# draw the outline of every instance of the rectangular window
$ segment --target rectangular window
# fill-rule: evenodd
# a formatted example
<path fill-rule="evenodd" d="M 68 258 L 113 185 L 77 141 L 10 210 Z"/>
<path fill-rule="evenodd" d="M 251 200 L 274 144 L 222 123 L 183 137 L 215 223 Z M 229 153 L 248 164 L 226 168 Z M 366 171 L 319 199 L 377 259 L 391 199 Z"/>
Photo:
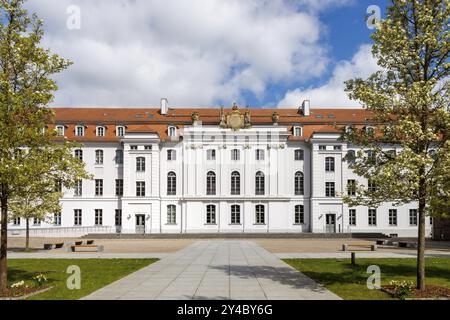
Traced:
<path fill-rule="evenodd" d="M 81 161 L 83 161 L 83 150 L 79 149 L 75 150 L 75 157 L 77 158 Z"/>
<path fill-rule="evenodd" d="M 377 224 L 377 213 L 376 209 L 369 209 L 368 212 L 368 225 L 371 226 L 376 226 Z"/>
<path fill-rule="evenodd" d="M 240 159 L 240 153 L 238 149 L 235 149 L 231 150 L 231 160 L 234 161 L 239 161 Z"/>
<path fill-rule="evenodd" d="M 131 144 L 130 149 L 134 151 L 137 150 L 138 150 L 138 146 L 136 145 L 132 145 Z"/>
<path fill-rule="evenodd" d="M 295 208 L 295 216 L 294 223 L 297 224 L 304 224 L 304 206 L 302 205 L 296 205 Z"/>
<path fill-rule="evenodd" d="M 175 161 L 176 159 L 176 150 L 167 150 L 167 160 L 170 161 Z"/>
<path fill-rule="evenodd" d="M 325 189 L 325 193 L 326 197 L 335 197 L 335 183 L 333 182 L 326 182 Z"/>
<path fill-rule="evenodd" d="M 302 128 L 298 126 L 295 126 L 293 129 L 294 136 L 298 137 L 302 136 Z"/>
<path fill-rule="evenodd" d="M 145 145 L 144 147 L 144 151 L 145 150 L 149 151 L 152 150 L 152 145 Z"/>
<path fill-rule="evenodd" d="M 327 146 L 325 145 L 319 145 L 319 150 L 322 151 L 327 150 Z"/>
<path fill-rule="evenodd" d="M 417 209 L 410 209 L 409 212 L 409 222 L 411 226 L 417 226 L 418 222 L 417 215 L 418 217 L 417 213 Z"/>
<path fill-rule="evenodd" d="M 389 225 L 392 226 L 397 226 L 397 209 L 389 209 Z"/>
<path fill-rule="evenodd" d="M 116 164 L 123 164 L 123 150 L 116 150 L 116 154 L 115 159 Z"/>
<path fill-rule="evenodd" d="M 256 205 L 255 208 L 255 223 L 258 224 L 265 224 L 265 209 L 264 205 Z"/>
<path fill-rule="evenodd" d="M 349 225 L 354 226 L 356 226 L 356 209 L 349 209 Z"/>
<path fill-rule="evenodd" d="M 104 159 L 102 158 L 104 158 L 104 154 L 103 150 L 96 150 L 95 153 L 95 163 L 96 165 L 100 165 L 103 164 Z"/>
<path fill-rule="evenodd" d="M 78 180 L 75 182 L 74 195 L 75 196 L 82 196 L 83 189 L 82 186 L 82 182 L 84 181 L 80 180 Z"/>
<path fill-rule="evenodd" d="M 342 150 L 342 147 L 337 145 L 335 145 L 334 148 L 334 150 L 339 151 L 337 150 Z"/>
<path fill-rule="evenodd" d="M 137 157 L 136 160 L 136 171 L 139 172 L 145 172 L 146 168 L 146 162 L 144 157 Z"/>
<path fill-rule="evenodd" d="M 259 161 L 263 161 L 265 157 L 264 150 L 262 149 L 257 149 L 256 152 L 256 160 Z"/>
<path fill-rule="evenodd" d="M 212 161 L 212 160 L 216 160 L 216 150 L 212 149 L 208 150 L 207 151 L 207 160 Z"/>
<path fill-rule="evenodd" d="M 334 172 L 335 170 L 335 159 L 332 157 L 329 157 L 325 158 L 325 171 L 328 172 Z"/>
<path fill-rule="evenodd" d="M 355 196 L 356 194 L 356 181 L 352 179 L 347 181 L 347 190 L 348 196 Z"/>
<path fill-rule="evenodd" d="M 207 206 L 206 219 L 206 224 L 216 224 L 216 207 L 213 205 L 209 205 Z"/>
<path fill-rule="evenodd" d="M 103 179 L 95 179 L 95 196 L 103 196 Z"/>
<path fill-rule="evenodd" d="M 116 209 L 115 212 L 115 226 L 118 227 L 122 226 L 122 210 L 120 209 Z"/>
<path fill-rule="evenodd" d="M 297 161 L 303 161 L 304 159 L 304 150 L 300 149 L 298 149 L 294 151 L 294 160 Z"/>
<path fill-rule="evenodd" d="M 241 223 L 240 212 L 240 206 L 238 205 L 232 205 L 231 208 L 231 224 L 239 224 Z"/>
<path fill-rule="evenodd" d="M 19 226 L 21 225 L 21 221 L 20 217 L 17 217 L 13 219 L 13 226 Z"/>
<path fill-rule="evenodd" d="M 81 226 L 82 224 L 82 210 L 80 209 L 75 209 L 74 212 L 74 225 L 77 226 Z"/>
<path fill-rule="evenodd" d="M 167 224 L 176 224 L 176 206 L 174 205 L 168 205 L 167 208 Z"/>
<path fill-rule="evenodd" d="M 123 183 L 123 179 L 117 179 L 115 180 L 116 184 L 116 196 L 123 196 L 123 188 L 124 184 Z"/>
<path fill-rule="evenodd" d="M 33 225 L 36 226 L 40 226 L 41 224 L 41 219 L 35 218 L 33 218 Z"/>
<path fill-rule="evenodd" d="M 95 225 L 98 226 L 102 226 L 103 224 L 103 210 L 101 209 L 95 209 Z"/>
<path fill-rule="evenodd" d="M 374 182 L 370 180 L 368 182 L 368 191 L 371 192 L 375 192 L 376 190 L 376 186 Z"/>
<path fill-rule="evenodd" d="M 54 213 L 53 224 L 56 226 L 61 226 L 62 222 L 62 216 L 61 212 L 56 212 L 58 213 Z"/>
<path fill-rule="evenodd" d="M 136 196 L 139 197 L 145 197 L 145 182 L 139 181 L 141 182 L 136 182 Z"/>

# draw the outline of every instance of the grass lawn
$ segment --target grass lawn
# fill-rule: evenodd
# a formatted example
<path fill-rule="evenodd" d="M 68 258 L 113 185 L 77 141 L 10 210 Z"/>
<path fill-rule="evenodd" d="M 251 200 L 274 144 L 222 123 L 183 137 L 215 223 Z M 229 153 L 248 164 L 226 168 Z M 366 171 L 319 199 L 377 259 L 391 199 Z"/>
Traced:
<path fill-rule="evenodd" d="M 389 295 L 379 290 L 369 290 L 366 285 L 367 279 L 371 274 L 365 272 L 368 266 L 373 265 L 379 266 L 381 271 L 381 284 L 386 285 L 392 280 L 407 280 L 415 282 L 416 276 L 416 259 L 389 259 L 385 258 L 371 259 L 359 258 L 356 266 L 352 266 L 349 259 L 289 259 L 283 260 L 287 263 L 324 286 L 328 289 L 344 299 L 378 300 L 385 299 L 392 299 Z M 450 259 L 438 258 L 426 258 L 426 283 L 429 284 L 444 286 L 450 288 Z"/>
<path fill-rule="evenodd" d="M 27 283 L 32 284 L 31 278 L 39 274 L 44 274 L 48 280 L 47 284 L 55 287 L 48 291 L 30 298 L 36 300 L 42 300 L 46 299 L 53 300 L 60 299 L 69 300 L 81 298 L 129 274 L 157 261 L 159 259 L 16 259 L 8 260 L 8 280 L 9 284 L 24 280 Z M 67 268 L 72 265 L 79 266 L 81 271 L 81 290 L 69 290 L 66 286 L 66 280 L 71 274 L 66 273 Z"/>

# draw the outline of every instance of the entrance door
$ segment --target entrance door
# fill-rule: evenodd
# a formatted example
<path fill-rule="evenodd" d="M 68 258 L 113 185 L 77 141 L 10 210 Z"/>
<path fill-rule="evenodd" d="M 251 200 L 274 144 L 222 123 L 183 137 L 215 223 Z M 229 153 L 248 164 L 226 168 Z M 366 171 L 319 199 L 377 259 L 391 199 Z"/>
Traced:
<path fill-rule="evenodd" d="M 335 233 L 336 231 L 336 215 L 334 214 L 326 214 L 326 233 Z"/>
<path fill-rule="evenodd" d="M 139 234 L 145 234 L 145 215 L 141 214 L 137 214 L 136 217 L 136 233 Z"/>

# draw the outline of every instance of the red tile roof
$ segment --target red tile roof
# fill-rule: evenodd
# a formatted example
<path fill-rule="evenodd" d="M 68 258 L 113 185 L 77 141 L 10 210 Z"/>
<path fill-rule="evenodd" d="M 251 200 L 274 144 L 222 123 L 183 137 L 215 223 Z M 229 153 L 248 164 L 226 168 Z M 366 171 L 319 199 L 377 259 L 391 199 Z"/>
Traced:
<path fill-rule="evenodd" d="M 172 124 L 180 127 L 192 124 L 192 113 L 197 112 L 203 124 L 208 125 L 218 125 L 220 121 L 220 108 L 196 109 L 190 108 L 169 108 L 167 115 L 161 115 L 160 109 L 152 108 L 53 108 L 55 115 L 55 124 L 48 126 L 52 127 L 56 124 L 62 124 L 66 126 L 66 137 L 70 140 L 74 140 L 82 142 L 91 141 L 118 141 L 115 131 L 117 125 L 125 125 L 127 132 L 146 132 L 157 133 L 162 140 L 167 140 L 167 125 Z M 303 137 L 290 137 L 291 140 L 306 140 L 315 132 L 337 132 L 336 125 L 357 124 L 365 124 L 372 114 L 364 109 L 311 109 L 310 116 L 304 116 L 299 109 L 253 108 L 250 111 L 252 125 L 269 125 L 273 123 L 272 118 L 273 113 L 277 112 L 279 116 L 278 125 L 287 125 L 290 132 L 293 125 L 301 125 L 303 129 Z M 75 125 L 86 125 L 85 137 L 75 137 Z M 105 125 L 107 128 L 105 137 L 96 137 L 95 130 L 97 125 Z M 232 109 L 225 109 L 224 113 L 230 113 Z M 241 108 L 242 114 L 247 109 Z"/>

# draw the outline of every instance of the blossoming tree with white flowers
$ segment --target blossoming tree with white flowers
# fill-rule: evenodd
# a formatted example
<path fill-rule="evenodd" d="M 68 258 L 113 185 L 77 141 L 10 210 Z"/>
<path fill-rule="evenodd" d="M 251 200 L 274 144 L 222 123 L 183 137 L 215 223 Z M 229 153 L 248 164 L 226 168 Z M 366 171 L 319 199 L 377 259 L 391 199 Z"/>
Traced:
<path fill-rule="evenodd" d="M 361 102 L 366 109 L 373 113 L 365 128 L 346 128 L 343 138 L 363 148 L 366 152 L 359 152 L 349 165 L 354 172 L 370 181 L 372 187 L 357 185 L 355 197 L 346 196 L 344 200 L 351 206 L 362 205 L 377 207 L 380 203 L 388 201 L 398 205 L 413 202 L 418 203 L 418 243 L 417 266 L 417 288 L 425 291 L 425 219 L 427 215 L 448 216 L 450 208 L 450 150 L 449 81 L 449 54 L 450 48 L 448 22 L 450 11 L 450 0 L 392 0 L 387 9 L 387 18 L 379 22 L 377 30 L 372 34 L 373 44 L 373 54 L 382 70 L 372 75 L 367 79 L 355 79 L 345 82 L 350 98 Z"/>

